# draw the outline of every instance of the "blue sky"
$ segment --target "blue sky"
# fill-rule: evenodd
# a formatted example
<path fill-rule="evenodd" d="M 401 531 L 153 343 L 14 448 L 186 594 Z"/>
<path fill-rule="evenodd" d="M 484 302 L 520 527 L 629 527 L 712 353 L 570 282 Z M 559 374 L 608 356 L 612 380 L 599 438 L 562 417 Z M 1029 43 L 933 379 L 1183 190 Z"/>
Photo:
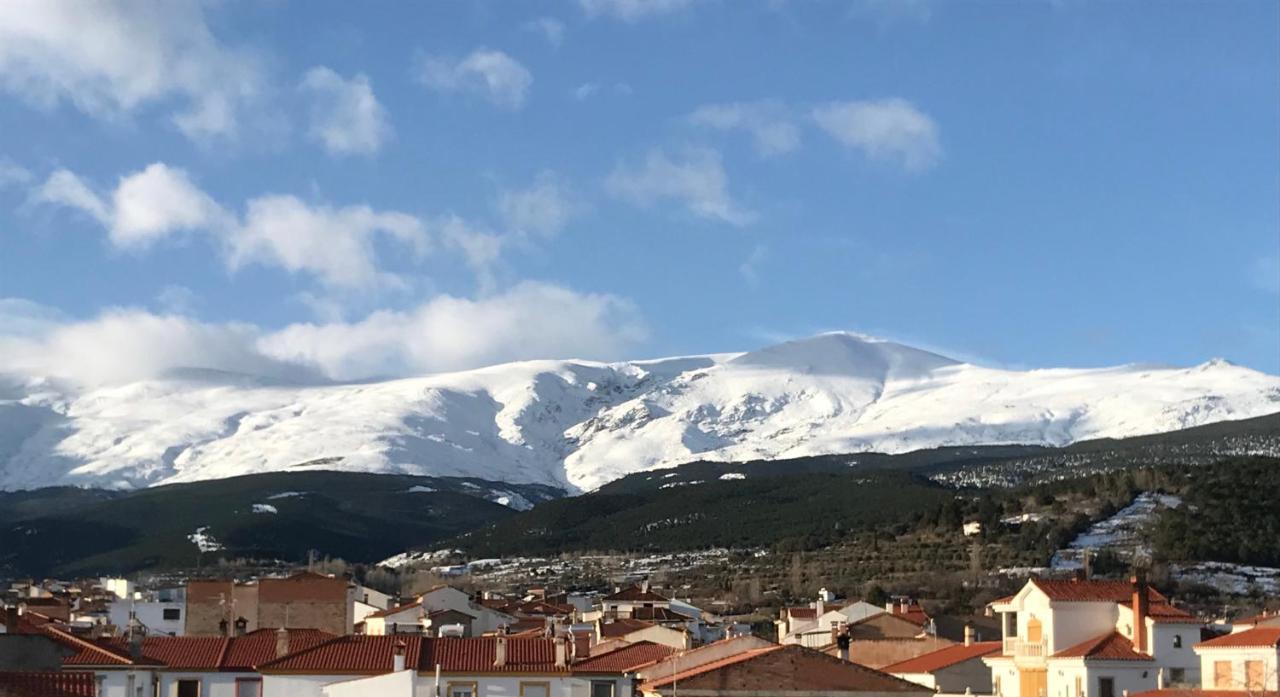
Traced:
<path fill-rule="evenodd" d="M 587 0 L 558 2 L 318 3 L 225 1 L 206 3 L 8 3 L 0 12 L 0 299 L 0 347 L 56 373 L 77 355 L 57 350 L 75 341 L 103 347 L 104 379 L 135 377 L 183 363 L 256 370 L 266 362 L 301 363 L 337 380 L 424 372 L 536 357 L 618 358 L 750 349 L 783 338 L 842 328 L 885 336 L 992 364 L 1027 367 L 1156 362 L 1191 365 L 1217 356 L 1280 373 L 1280 6 L 1273 2 L 1043 2 Z"/>

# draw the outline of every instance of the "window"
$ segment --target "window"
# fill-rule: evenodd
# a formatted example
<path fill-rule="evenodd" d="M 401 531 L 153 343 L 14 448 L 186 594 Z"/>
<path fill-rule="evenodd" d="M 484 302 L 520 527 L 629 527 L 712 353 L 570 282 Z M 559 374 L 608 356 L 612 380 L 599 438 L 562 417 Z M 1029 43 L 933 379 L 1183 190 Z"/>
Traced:
<path fill-rule="evenodd" d="M 519 695 L 522 697 L 550 697 L 550 683 L 546 682 L 521 682 Z"/>
<path fill-rule="evenodd" d="M 167 621 L 175 621 L 181 619 L 181 612 L 180 608 L 164 608 L 162 611 L 163 619 Z"/>
<path fill-rule="evenodd" d="M 452 682 L 447 684 L 446 697 L 477 697 L 478 693 L 477 684 L 473 682 L 459 683 Z"/>
<path fill-rule="evenodd" d="M 999 676 L 993 676 L 993 694 L 999 697 L 1002 695 L 1001 687 L 1000 678 Z"/>
<path fill-rule="evenodd" d="M 262 691 L 262 683 L 261 679 L 255 678 L 236 678 L 236 686 L 235 697 L 261 697 Z"/>
<path fill-rule="evenodd" d="M 1175 634 L 1173 638 L 1173 644 L 1174 648 L 1182 648 L 1183 644 L 1182 635 L 1180 634 Z"/>
<path fill-rule="evenodd" d="M 1074 681 L 1074 689 L 1075 689 L 1073 697 L 1084 697 L 1083 676 L 1077 675 Z"/>
<path fill-rule="evenodd" d="M 592 681 L 591 686 L 591 697 L 614 697 L 615 693 L 615 683 L 612 681 Z"/>
<path fill-rule="evenodd" d="M 1262 690 L 1264 687 L 1264 679 L 1263 662 L 1258 660 L 1248 660 L 1244 662 L 1245 670 L 1245 690 Z"/>
<path fill-rule="evenodd" d="M 1214 667 L 1214 680 L 1213 685 L 1215 688 L 1228 689 L 1231 687 L 1232 679 L 1231 661 L 1215 661 L 1213 665 Z"/>
<path fill-rule="evenodd" d="M 1098 682 L 1098 695 L 1095 697 L 1115 697 L 1115 689 L 1114 678 L 1110 677 L 1099 677 Z"/>
<path fill-rule="evenodd" d="M 1170 683 L 1177 685 L 1185 684 L 1186 680 L 1186 672 L 1184 668 L 1170 668 Z"/>
<path fill-rule="evenodd" d="M 177 693 L 176 697 L 200 697 L 200 681 L 195 679 L 181 679 L 177 681 Z"/>

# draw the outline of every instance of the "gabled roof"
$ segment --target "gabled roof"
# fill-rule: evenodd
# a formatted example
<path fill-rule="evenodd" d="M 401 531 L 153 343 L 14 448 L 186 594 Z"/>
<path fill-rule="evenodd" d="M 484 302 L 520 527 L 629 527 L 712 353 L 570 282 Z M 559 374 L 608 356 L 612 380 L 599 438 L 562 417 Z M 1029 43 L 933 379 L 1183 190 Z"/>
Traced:
<path fill-rule="evenodd" d="M 636 585 L 620 589 L 614 593 L 603 598 L 605 602 L 613 601 L 636 602 L 669 602 L 670 599 Z"/>
<path fill-rule="evenodd" d="M 883 672 L 845 661 L 799 645 L 776 645 L 743 653 L 642 684 L 641 690 L 656 690 L 676 683 L 681 690 L 716 689 L 725 691 L 754 690 L 820 691 L 827 690 L 882 693 L 895 692 L 930 694 L 929 689 Z"/>
<path fill-rule="evenodd" d="M 1244 631 L 1228 634 L 1196 644 L 1194 648 L 1280 648 L 1280 626 L 1262 626 Z"/>
<path fill-rule="evenodd" d="M 44 672 L 31 671 L 27 672 L 0 672 L 0 695 L 7 697 L 96 697 L 97 689 L 94 673 L 90 671 L 74 671 Z"/>
<path fill-rule="evenodd" d="M 904 608 L 898 604 L 893 605 L 892 615 L 910 622 L 919 626 L 923 626 L 927 624 L 930 619 L 928 615 L 918 603 L 910 603 Z"/>
<path fill-rule="evenodd" d="M 648 621 L 626 618 L 620 618 L 608 623 L 601 624 L 600 629 L 600 635 L 604 638 L 615 638 L 625 636 L 634 632 L 653 627 L 659 626 Z"/>
<path fill-rule="evenodd" d="M 1112 602 L 1126 605 L 1132 601 L 1134 590 L 1132 583 L 1128 581 L 1104 580 L 1063 580 L 1045 579 L 1033 577 L 1029 581 L 1053 601 L 1066 602 Z M 1154 589 L 1149 589 L 1149 596 L 1152 606 L 1158 602 L 1167 602 L 1166 598 Z"/>
<path fill-rule="evenodd" d="M 168 669 L 213 672 L 252 672 L 256 665 L 275 659 L 277 647 L 277 630 L 264 628 L 236 637 L 170 636 L 151 636 L 144 639 L 142 645 L 142 656 L 154 664 Z M 289 629 L 288 644 L 290 652 L 301 651 L 335 638 L 334 634 L 314 629 Z M 124 639 L 96 642 L 125 656 L 129 655 L 129 647 Z"/>
<path fill-rule="evenodd" d="M 219 666 L 220 670 L 237 672 L 251 670 L 256 666 L 276 658 L 277 629 L 260 629 L 240 637 L 232 638 Z M 335 638 L 335 635 L 317 629 L 288 629 L 289 649 L 291 653 L 305 650 Z"/>
<path fill-rule="evenodd" d="M 482 637 L 464 638 L 430 638 L 415 636 L 374 636 L 349 635 L 335 638 L 310 648 L 258 665 L 259 671 L 267 673 L 354 674 L 380 674 L 393 670 L 395 646 L 402 643 L 405 651 L 405 667 L 412 670 L 432 670 L 437 665 L 446 673 L 502 672 L 527 673 L 559 673 L 568 671 L 567 666 L 555 666 L 555 649 L 553 640 L 541 638 Z M 506 660 L 503 666 L 495 666 L 498 640 L 506 641 Z"/>
<path fill-rule="evenodd" d="M 1002 651 L 1002 642 L 994 641 L 992 642 L 976 642 L 969 645 L 959 644 L 950 646 L 881 668 L 883 672 L 895 674 L 916 673 L 928 673 L 967 661 Z"/>
<path fill-rule="evenodd" d="M 1082 658 L 1088 660 L 1127 661 L 1150 661 L 1154 660 L 1151 656 L 1138 652 L 1134 648 L 1131 640 L 1117 632 L 1112 631 L 1053 654 L 1050 658 Z"/>
<path fill-rule="evenodd" d="M 641 641 L 606 653 L 584 659 L 572 666 L 573 672 L 627 672 L 637 667 L 650 664 L 674 653 L 675 649 L 667 646 L 646 641 Z"/>
<path fill-rule="evenodd" d="M 421 600 L 414 601 L 371 613 L 365 618 L 381 618 L 396 614 L 416 608 L 420 608 L 422 604 Z"/>
<path fill-rule="evenodd" d="M 1167 602 L 1152 602 L 1148 609 L 1148 617 L 1157 623 L 1163 623 L 1174 624 L 1178 623 L 1197 624 L 1202 624 L 1201 620 L 1188 612 Z"/>
<path fill-rule="evenodd" d="M 787 612 L 790 617 L 796 619 L 816 619 L 816 609 L 812 608 L 787 608 Z"/>
<path fill-rule="evenodd" d="M 693 619 L 692 617 L 666 607 L 641 607 L 631 610 L 631 618 L 639 620 L 657 622 L 685 622 Z"/>
<path fill-rule="evenodd" d="M 128 648 L 120 648 L 78 637 L 51 624 L 41 626 L 41 631 L 58 643 L 75 651 L 70 655 L 63 658 L 63 665 L 73 667 L 124 667 L 136 665 L 161 665 L 158 661 L 143 656 L 137 659 L 132 658 Z"/>

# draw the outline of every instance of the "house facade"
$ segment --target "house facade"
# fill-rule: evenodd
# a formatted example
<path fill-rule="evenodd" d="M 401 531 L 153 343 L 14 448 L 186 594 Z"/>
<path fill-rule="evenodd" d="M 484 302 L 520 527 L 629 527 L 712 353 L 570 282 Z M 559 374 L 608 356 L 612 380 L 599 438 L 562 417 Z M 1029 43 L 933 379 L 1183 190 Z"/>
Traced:
<path fill-rule="evenodd" d="M 1175 606 L 1143 581 L 1048 580 L 1032 578 L 1016 595 L 993 602 L 990 607 L 1001 619 L 1002 635 L 1001 652 L 981 659 L 991 668 L 993 693 L 1001 697 L 1120 697 L 1126 692 L 1150 690 L 1169 685 L 1198 685 L 1201 665 L 1193 650 L 1203 623 Z"/>
<path fill-rule="evenodd" d="M 1280 688 L 1280 625 L 1261 625 L 1199 643 L 1194 648 L 1201 664 L 1202 687 L 1206 690 L 1223 690 L 1247 692 L 1277 692 Z"/>

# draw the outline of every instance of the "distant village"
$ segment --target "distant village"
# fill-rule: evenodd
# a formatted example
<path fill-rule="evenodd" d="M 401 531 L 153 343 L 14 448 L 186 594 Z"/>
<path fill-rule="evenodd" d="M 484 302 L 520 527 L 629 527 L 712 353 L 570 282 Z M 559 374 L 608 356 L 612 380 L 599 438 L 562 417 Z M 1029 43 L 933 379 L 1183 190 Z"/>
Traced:
<path fill-rule="evenodd" d="M 144 587 L 122 578 L 12 582 L 5 591 L 0 619 L 0 697 L 795 697 L 925 697 L 929 695 L 991 695 L 999 697 L 1238 697 L 1277 694 L 1280 662 L 1280 612 L 1237 618 L 1197 616 L 1138 577 L 1103 580 L 1082 573 L 1028 578 L 1014 594 L 989 602 L 981 613 L 958 617 L 931 612 L 928 601 L 900 596 L 874 603 L 821 590 L 811 599 L 774 610 L 772 624 L 751 624 L 704 609 L 643 578 L 588 592 L 539 587 L 515 592 L 469 591 L 443 584 L 401 599 L 338 575 L 309 571 L 245 579 L 192 579 L 167 587 Z"/>

